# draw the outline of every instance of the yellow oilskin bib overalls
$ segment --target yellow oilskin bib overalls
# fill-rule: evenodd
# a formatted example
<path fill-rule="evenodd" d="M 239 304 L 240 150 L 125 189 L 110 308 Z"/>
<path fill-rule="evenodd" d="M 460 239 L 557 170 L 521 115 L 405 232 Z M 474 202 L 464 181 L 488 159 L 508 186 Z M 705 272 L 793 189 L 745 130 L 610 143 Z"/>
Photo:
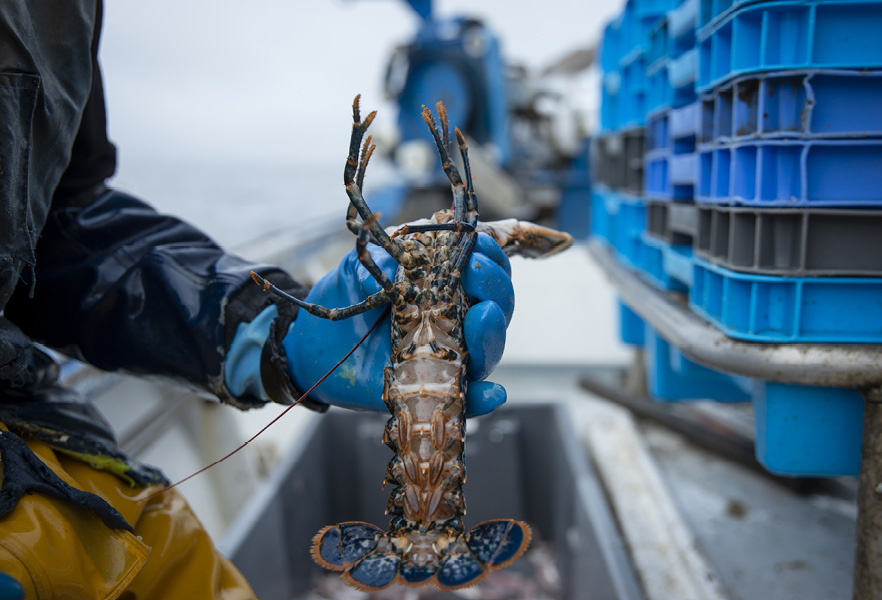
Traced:
<path fill-rule="evenodd" d="M 39 492 L 25 493 L 10 513 L 0 520 L 0 571 L 13 577 L 23 586 L 26 600 L 111 600 L 185 600 L 206 599 L 243 600 L 257 598 L 249 584 L 233 565 L 216 551 L 208 535 L 180 493 L 173 489 L 144 500 L 160 488 L 134 489 L 110 473 L 96 470 L 85 463 L 67 456 L 38 441 L 26 440 L 29 448 L 49 469 L 70 486 L 101 497 L 120 513 L 135 532 L 110 528 L 93 511 Z"/>

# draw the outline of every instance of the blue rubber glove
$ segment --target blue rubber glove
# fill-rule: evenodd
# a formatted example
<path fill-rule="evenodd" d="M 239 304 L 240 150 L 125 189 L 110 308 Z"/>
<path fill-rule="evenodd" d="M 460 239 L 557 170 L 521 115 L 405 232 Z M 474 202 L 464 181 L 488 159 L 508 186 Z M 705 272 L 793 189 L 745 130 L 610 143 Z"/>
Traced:
<path fill-rule="evenodd" d="M 484 380 L 500 361 L 505 341 L 505 329 L 511 318 L 514 306 L 514 297 L 509 259 L 487 234 L 479 234 L 475 250 L 463 275 L 463 288 L 475 304 L 466 312 L 464 334 L 470 355 L 467 371 L 467 417 L 487 414 L 505 402 L 506 394 L 502 386 Z M 301 309 L 283 342 L 289 365 L 289 373 L 301 390 L 306 390 L 328 372 L 358 341 L 386 309 L 381 307 L 351 318 L 334 322 L 316 317 Z M 358 349 L 310 394 L 314 400 L 348 408 L 383 412 L 387 410 L 382 401 L 384 367 L 391 364 L 391 316 L 387 316 Z M 379 285 L 357 259 L 354 250 L 342 259 L 341 263 L 314 286 L 305 300 L 327 307 L 341 307 L 355 304 L 381 289 Z M 398 264 L 380 247 L 370 244 L 369 249 L 376 264 L 392 279 Z"/>
<path fill-rule="evenodd" d="M 263 387 L 260 372 L 260 365 L 263 347 L 268 337 L 271 325 L 278 313 L 276 305 L 272 304 L 259 313 L 252 321 L 239 323 L 232 342 L 225 358 L 225 369 L 224 374 L 226 387 L 233 396 L 238 397 L 248 396 L 260 399 L 266 402 L 270 400 Z"/>
<path fill-rule="evenodd" d="M 0 573 L 0 600 L 22 600 L 24 597 L 24 590 L 20 583 L 16 579 L 5 573 Z"/>

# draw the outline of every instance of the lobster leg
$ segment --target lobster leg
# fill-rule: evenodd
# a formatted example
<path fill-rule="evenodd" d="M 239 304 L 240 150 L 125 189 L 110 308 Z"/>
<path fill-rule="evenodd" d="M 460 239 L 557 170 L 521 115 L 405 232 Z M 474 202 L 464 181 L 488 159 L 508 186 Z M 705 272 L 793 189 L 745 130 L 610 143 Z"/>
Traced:
<path fill-rule="evenodd" d="M 476 236 L 472 232 L 478 221 L 476 196 L 472 190 L 472 177 L 465 139 L 459 128 L 455 128 L 456 135 L 466 175 L 465 184 L 449 153 L 448 136 L 449 127 L 446 110 L 440 101 L 437 106 L 441 128 L 441 134 L 431 112 L 424 106 L 422 116 L 432 133 L 444 170 L 452 184 L 454 195 L 454 221 L 460 231 L 467 231 L 466 235 L 454 240 L 457 251 L 453 269 L 450 276 L 448 285 L 453 289 L 459 284 L 462 271 L 466 266 L 477 241 Z"/>
<path fill-rule="evenodd" d="M 376 146 L 371 143 L 372 137 L 368 136 L 362 147 L 361 154 L 349 155 L 344 173 L 344 184 L 348 185 L 352 181 L 353 173 L 351 169 L 351 165 L 353 161 L 357 161 L 357 170 L 354 174 L 354 181 L 359 190 L 363 189 L 363 185 L 364 177 L 369 160 L 375 150 Z M 351 201 L 347 208 L 346 224 L 348 229 L 357 235 L 359 234 L 362 226 L 355 220 L 358 214 L 355 206 Z M 363 134 L 363 130 L 357 130 L 354 127 L 353 135 L 359 134 Z"/>
<path fill-rule="evenodd" d="M 441 127 L 440 133 L 433 115 L 427 107 L 423 106 L 422 117 L 429 128 L 436 144 L 444 171 L 451 183 L 453 189 L 454 203 L 454 220 L 458 222 L 463 221 L 465 217 L 464 213 L 466 188 L 461 176 L 449 153 L 448 138 L 448 123 L 446 110 L 440 101 L 437 105 Z"/>
<path fill-rule="evenodd" d="M 350 306 L 338 308 L 329 308 L 306 302 L 290 295 L 253 271 L 249 271 L 253 280 L 262 287 L 264 291 L 269 292 L 300 307 L 315 316 L 335 321 L 351 317 L 391 302 L 390 294 L 383 290 L 367 297 L 364 301 Z"/>
<path fill-rule="evenodd" d="M 428 232 L 435 231 L 473 232 L 476 228 L 467 222 L 459 221 L 451 221 L 444 223 L 416 224 L 407 224 L 400 227 L 396 230 L 393 237 L 402 236 L 407 234 Z"/>
<path fill-rule="evenodd" d="M 477 197 L 475 193 L 468 155 L 468 148 L 463 133 L 457 128 L 455 128 L 456 135 L 463 163 L 466 179 L 466 194 L 465 211 L 471 213 L 472 211 L 477 212 L 478 208 L 477 201 Z M 478 218 L 475 216 L 475 220 Z"/>
<path fill-rule="evenodd" d="M 397 293 L 392 282 L 380 268 L 376 264 L 367 248 L 367 244 L 369 240 L 369 233 L 367 229 L 360 227 L 356 244 L 356 251 L 358 259 L 361 263 L 381 286 L 391 299 L 395 297 Z M 372 215 L 371 220 L 376 220 L 377 215 Z"/>
<path fill-rule="evenodd" d="M 491 236 L 508 256 L 517 255 L 532 258 L 546 257 L 560 252 L 570 247 L 573 240 L 569 234 L 524 221 L 519 221 L 515 219 L 506 219 L 498 221 L 478 223 L 477 230 Z"/>

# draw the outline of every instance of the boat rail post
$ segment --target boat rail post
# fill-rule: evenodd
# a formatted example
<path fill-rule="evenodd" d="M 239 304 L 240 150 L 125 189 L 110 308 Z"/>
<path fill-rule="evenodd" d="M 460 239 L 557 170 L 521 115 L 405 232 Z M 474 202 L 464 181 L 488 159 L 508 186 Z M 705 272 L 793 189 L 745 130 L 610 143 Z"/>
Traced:
<path fill-rule="evenodd" d="M 874 600 L 882 598 L 882 384 L 860 390 L 865 399 L 858 501 L 857 536 L 854 575 L 854 600 Z"/>

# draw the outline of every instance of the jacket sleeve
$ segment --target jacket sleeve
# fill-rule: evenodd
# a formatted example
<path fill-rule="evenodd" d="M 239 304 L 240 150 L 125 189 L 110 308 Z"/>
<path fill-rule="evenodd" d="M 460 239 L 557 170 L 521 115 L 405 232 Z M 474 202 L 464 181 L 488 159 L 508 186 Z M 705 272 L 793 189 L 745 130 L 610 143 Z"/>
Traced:
<path fill-rule="evenodd" d="M 105 370 L 125 370 L 132 373 L 168 376 L 191 383 L 242 409 L 262 403 L 254 398 L 233 398 L 224 386 L 223 367 L 225 354 L 238 323 L 250 320 L 273 300 L 250 279 L 249 270 L 254 270 L 294 296 L 305 297 L 306 290 L 278 268 L 252 263 L 226 252 L 203 233 L 179 219 L 159 213 L 133 196 L 107 189 L 83 205 L 53 205 L 38 244 L 35 285 L 30 296 L 27 289 L 17 289 L 5 313 L 32 338 Z M 280 307 L 287 322 L 294 318 L 293 307 Z"/>

